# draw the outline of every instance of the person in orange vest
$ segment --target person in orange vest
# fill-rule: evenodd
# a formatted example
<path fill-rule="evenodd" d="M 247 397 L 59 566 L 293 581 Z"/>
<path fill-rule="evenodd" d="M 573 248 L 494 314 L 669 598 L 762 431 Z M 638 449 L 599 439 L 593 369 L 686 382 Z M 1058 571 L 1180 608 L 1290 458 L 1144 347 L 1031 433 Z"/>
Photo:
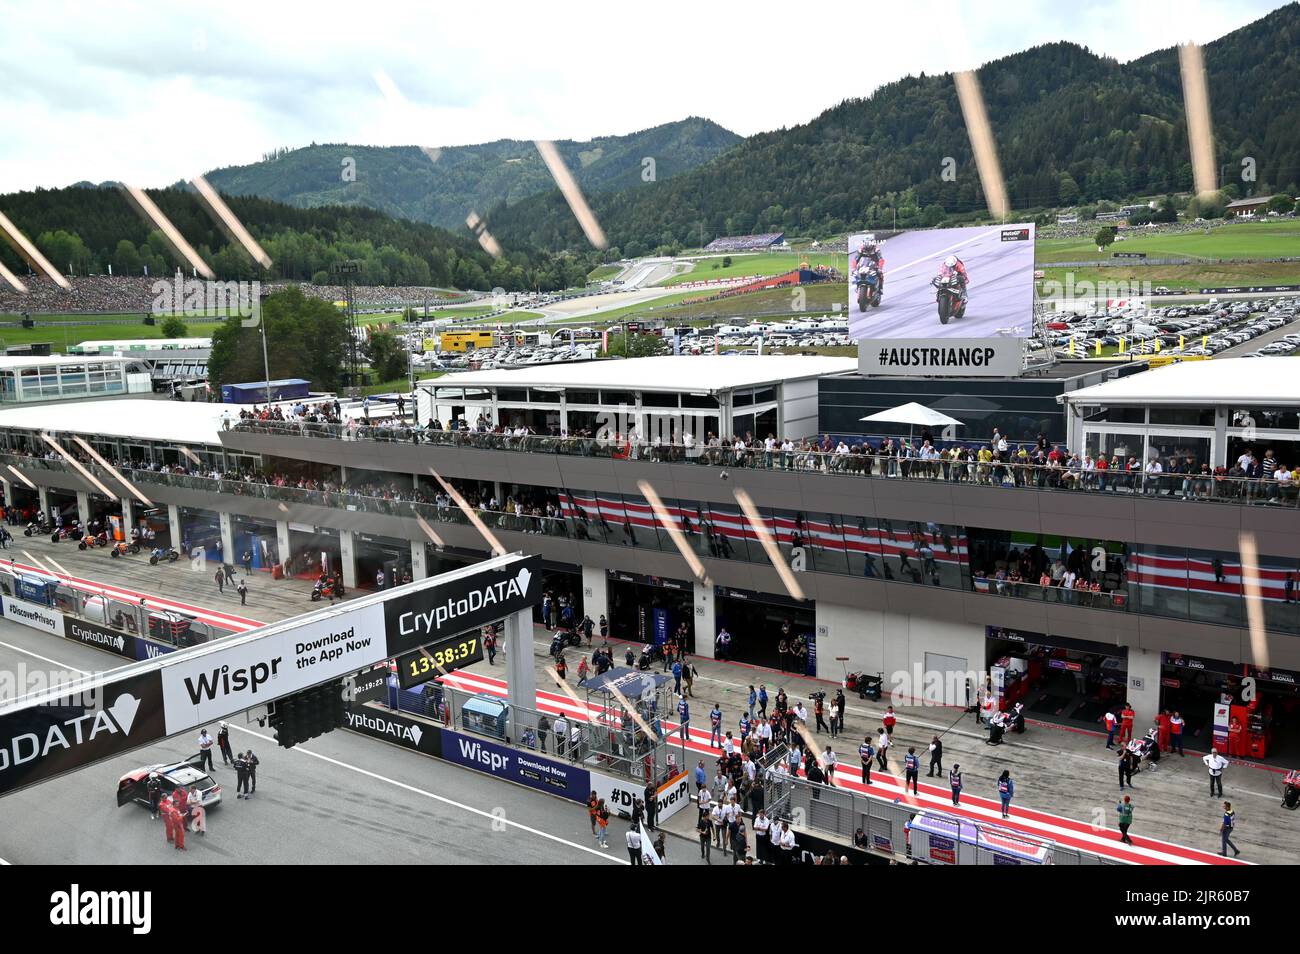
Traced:
<path fill-rule="evenodd" d="M 1124 744 L 1132 740 L 1133 736 L 1133 727 L 1135 719 L 1135 712 L 1126 701 L 1124 708 L 1121 712 L 1120 717 L 1121 722 L 1119 742 Z"/>
<path fill-rule="evenodd" d="M 1118 727 L 1118 720 L 1113 712 L 1107 711 L 1104 717 L 1104 723 L 1107 734 L 1107 738 L 1106 745 L 1107 749 L 1113 749 L 1115 734 Z"/>

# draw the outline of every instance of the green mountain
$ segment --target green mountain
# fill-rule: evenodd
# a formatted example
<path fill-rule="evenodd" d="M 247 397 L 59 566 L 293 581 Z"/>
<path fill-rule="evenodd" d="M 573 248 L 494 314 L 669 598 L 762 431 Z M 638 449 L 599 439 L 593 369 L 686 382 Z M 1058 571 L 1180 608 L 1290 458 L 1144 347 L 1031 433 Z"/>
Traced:
<path fill-rule="evenodd" d="M 229 206 L 274 261 L 267 278 L 333 283 L 331 267 L 344 259 L 360 262 L 357 283 L 487 290 L 499 286 L 511 291 L 530 289 L 557 290 L 583 284 L 586 275 L 603 257 L 591 251 L 575 254 L 528 253 L 507 247 L 500 259 L 488 255 L 463 225 L 457 231 L 397 218 L 375 209 L 336 205 L 301 208 L 259 197 L 230 197 Z M 108 183 L 0 195 L 0 207 L 60 270 L 70 265 L 74 275 L 104 275 L 111 267 L 115 276 L 169 275 L 183 265 L 164 238 L 137 215 L 125 197 Z M 186 187 L 147 191 L 156 204 L 221 279 L 252 279 L 260 276 L 254 263 L 209 216 L 195 194 Z M 9 244 L 0 244 L 0 261 L 18 274 L 28 274 L 27 264 Z"/>
<path fill-rule="evenodd" d="M 329 144 L 280 151 L 257 163 L 214 170 L 207 177 L 224 194 L 261 196 L 297 206 L 345 205 L 371 207 L 394 216 L 462 230 L 470 210 L 482 215 L 490 206 L 515 202 L 554 188 L 552 178 L 532 141 L 501 140 L 480 145 L 447 147 L 428 151 L 415 146 L 393 147 Z M 585 142 L 565 140 L 554 143 L 581 187 L 588 193 L 622 189 L 642 181 L 643 159 L 654 159 L 654 179 L 662 181 L 696 167 L 741 141 L 737 135 L 708 120 L 694 117 L 626 135 L 602 137 Z M 349 169 L 356 171 L 353 179 L 344 175 Z"/>
<path fill-rule="evenodd" d="M 884 85 L 868 98 L 845 100 L 804 125 L 756 135 L 691 172 L 641 188 L 595 196 L 593 207 L 611 241 L 625 254 L 639 255 L 660 245 L 697 245 L 718 235 L 779 230 L 826 236 L 865 226 L 922 226 L 980 212 L 985 206 L 951 75 L 921 75 Z M 1191 174 L 1177 51 L 1171 47 L 1122 65 L 1069 42 L 1037 47 L 984 65 L 978 72 L 1013 209 L 1030 210 L 1190 188 Z M 1213 116 L 1216 162 L 1233 182 L 1245 156 L 1255 159 L 1257 181 L 1236 184 L 1241 193 L 1294 188 L 1300 180 L 1300 4 L 1292 3 L 1204 47 Z M 487 224 L 500 239 L 534 247 L 583 247 L 582 235 L 560 196 L 550 193 L 491 209 Z M 942 176 L 947 156 L 954 160 L 955 178 Z"/>

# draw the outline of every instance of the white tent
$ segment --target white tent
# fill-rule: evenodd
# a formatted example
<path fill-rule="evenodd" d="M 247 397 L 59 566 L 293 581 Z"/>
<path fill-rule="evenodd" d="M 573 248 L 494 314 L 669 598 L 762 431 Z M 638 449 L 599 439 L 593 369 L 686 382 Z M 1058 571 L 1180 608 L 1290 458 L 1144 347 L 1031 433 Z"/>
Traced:
<path fill-rule="evenodd" d="M 951 425 L 963 426 L 963 422 L 915 402 L 910 402 L 905 404 L 870 415 L 859 419 L 864 421 L 906 424 L 913 426 L 944 427 Z"/>

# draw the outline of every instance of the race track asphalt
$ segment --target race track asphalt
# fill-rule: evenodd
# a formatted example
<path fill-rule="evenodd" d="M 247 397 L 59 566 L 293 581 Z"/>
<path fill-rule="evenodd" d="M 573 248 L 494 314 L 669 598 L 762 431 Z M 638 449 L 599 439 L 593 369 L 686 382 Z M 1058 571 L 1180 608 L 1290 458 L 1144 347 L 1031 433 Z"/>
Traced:
<path fill-rule="evenodd" d="M 340 729 L 291 751 L 277 748 L 270 731 L 230 719 L 234 749 L 254 748 L 260 760 L 257 796 L 249 802 L 235 799 L 233 770 L 217 765 L 214 776 L 224 789 L 222 805 L 210 811 L 207 836 L 189 835 L 186 853 L 177 852 L 165 842 L 163 824 L 138 805 L 116 806 L 117 778 L 137 766 L 178 760 L 198 750 L 189 737 L 176 737 L 0 799 L 0 859 L 11 864 L 389 864 L 558 865 L 627 863 L 623 825 L 611 823 L 609 850 L 596 848 L 584 808 Z M 0 620 L 0 673 L 115 669 L 114 655 Z M 692 864 L 695 852 L 685 842 L 669 839 L 670 861 Z"/>

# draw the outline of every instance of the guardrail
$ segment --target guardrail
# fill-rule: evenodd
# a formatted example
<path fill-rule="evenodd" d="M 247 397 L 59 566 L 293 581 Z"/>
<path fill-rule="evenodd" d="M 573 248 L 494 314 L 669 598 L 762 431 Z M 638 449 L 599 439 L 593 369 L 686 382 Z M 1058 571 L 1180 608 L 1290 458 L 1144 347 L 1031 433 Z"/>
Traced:
<path fill-rule="evenodd" d="M 886 537 L 878 530 L 841 522 L 803 531 L 807 569 L 814 572 L 968 591 L 1002 597 L 1055 602 L 1112 612 L 1135 613 L 1240 626 L 1245 613 L 1245 595 L 1198 589 L 1187 576 L 1180 585 L 1127 566 L 1117 583 L 1068 589 L 1056 583 L 1042 586 L 1038 580 L 1016 579 L 959 553 L 955 557 L 904 549 L 886 559 Z M 121 472 L 132 482 L 196 490 L 208 495 L 218 494 L 413 519 L 431 528 L 438 525 L 473 525 L 468 514 L 443 496 L 440 502 L 368 495 L 354 490 L 315 490 L 223 477 L 216 478 L 124 467 Z M 473 513 L 490 531 L 518 532 L 621 547 L 647 548 L 679 555 L 679 545 L 661 524 L 632 524 L 590 509 L 562 490 L 560 504 L 565 512 L 559 516 L 479 509 Z M 757 535 L 748 530 L 717 526 L 724 513 L 710 513 L 676 521 L 683 543 L 702 558 L 770 565 L 770 559 Z M 1300 603 L 1269 599 L 1265 606 L 1270 631 L 1300 633 Z M 76 474 L 65 460 L 0 453 L 0 464 Z M 760 507 L 761 518 L 783 549 L 792 545 Z M 112 479 L 111 471 L 86 462 L 85 468 L 106 484 Z"/>
<path fill-rule="evenodd" d="M 804 450 L 766 452 L 760 448 L 656 443 L 618 438 L 524 436 L 464 430 L 441 430 L 405 425 L 341 425 L 300 422 L 239 421 L 231 429 L 240 432 L 334 440 L 405 443 L 738 469 L 757 469 L 802 474 L 951 483 L 1002 488 L 1091 494 L 1110 494 L 1168 500 L 1205 501 L 1243 505 L 1300 507 L 1300 497 L 1295 482 L 1210 474 L 1099 470 L 1060 464 L 1039 465 L 996 461 L 925 459 L 894 455 L 856 445 L 844 453 Z"/>

